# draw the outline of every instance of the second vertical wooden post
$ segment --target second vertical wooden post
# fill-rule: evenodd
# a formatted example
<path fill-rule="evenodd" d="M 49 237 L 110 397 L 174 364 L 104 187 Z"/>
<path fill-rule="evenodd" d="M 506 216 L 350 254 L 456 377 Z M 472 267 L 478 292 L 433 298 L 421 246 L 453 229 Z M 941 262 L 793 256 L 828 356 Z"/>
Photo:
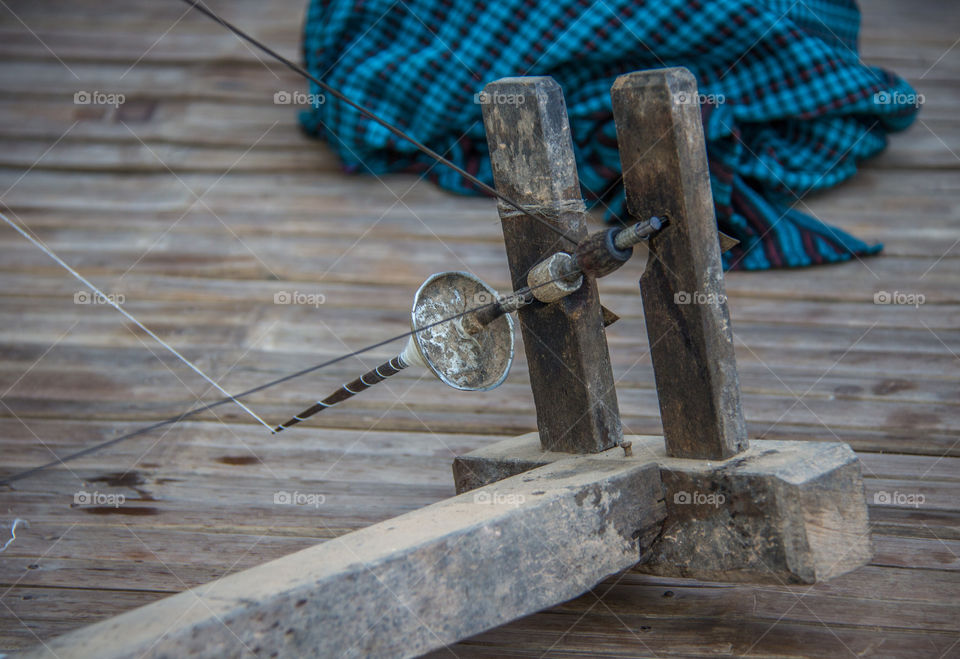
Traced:
<path fill-rule="evenodd" d="M 645 317 L 667 451 L 673 457 L 724 460 L 748 448 L 720 252 L 696 82 L 690 71 L 678 67 L 625 74 L 617 79 L 611 92 L 628 210 L 638 220 L 654 215 L 669 216 L 670 224 L 649 241 L 650 256 L 640 282 Z"/>

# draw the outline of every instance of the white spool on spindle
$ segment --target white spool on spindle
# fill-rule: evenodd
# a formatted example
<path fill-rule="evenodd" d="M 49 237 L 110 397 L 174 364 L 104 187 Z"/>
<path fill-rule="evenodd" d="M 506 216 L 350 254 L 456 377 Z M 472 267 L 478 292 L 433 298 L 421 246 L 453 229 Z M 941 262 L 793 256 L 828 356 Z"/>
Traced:
<path fill-rule="evenodd" d="M 569 295 L 579 289 L 583 281 L 583 276 L 579 275 L 574 279 L 569 279 L 569 273 L 577 271 L 576 261 L 572 255 L 564 252 L 557 252 L 535 266 L 528 274 L 527 283 L 533 296 L 538 300 L 545 303 L 551 303 Z"/>

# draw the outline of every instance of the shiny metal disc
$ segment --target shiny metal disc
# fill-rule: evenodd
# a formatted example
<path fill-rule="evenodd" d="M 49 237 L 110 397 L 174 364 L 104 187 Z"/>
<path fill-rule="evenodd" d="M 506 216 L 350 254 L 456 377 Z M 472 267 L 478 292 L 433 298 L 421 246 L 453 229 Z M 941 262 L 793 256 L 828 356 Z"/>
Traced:
<path fill-rule="evenodd" d="M 513 319 L 507 314 L 489 324 L 477 334 L 470 335 L 464 329 L 460 318 L 430 327 L 413 335 L 414 342 L 427 367 L 443 382 L 457 389 L 471 391 L 491 390 L 503 382 L 511 366 L 514 354 L 514 332 Z M 440 320 L 495 301 L 499 293 L 472 274 L 461 272 L 444 272 L 433 275 L 424 282 L 416 294 L 412 310 L 412 329 L 424 328 Z"/>

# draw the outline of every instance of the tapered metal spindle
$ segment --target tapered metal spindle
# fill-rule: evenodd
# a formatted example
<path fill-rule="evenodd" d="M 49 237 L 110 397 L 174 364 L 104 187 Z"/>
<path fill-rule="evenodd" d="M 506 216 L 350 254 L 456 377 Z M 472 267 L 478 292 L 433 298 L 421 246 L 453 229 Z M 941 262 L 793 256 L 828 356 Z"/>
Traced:
<path fill-rule="evenodd" d="M 476 282 L 486 287 L 485 295 L 491 301 L 480 305 L 473 313 L 459 314 L 449 319 L 455 330 L 461 340 L 476 335 L 499 318 L 535 302 L 549 304 L 579 289 L 585 273 L 595 276 L 602 276 L 618 268 L 630 257 L 632 246 L 661 230 L 668 221 L 655 217 L 622 230 L 611 229 L 598 232 L 583 240 L 575 255 L 559 252 L 542 261 L 528 273 L 528 285 L 507 296 L 501 296 L 478 280 Z M 482 389 L 487 387 L 459 386 L 442 377 L 436 364 L 427 365 L 412 336 L 401 354 L 339 388 L 331 395 L 309 407 L 274 429 L 274 434 L 297 424 L 326 409 L 344 401 L 414 364 L 427 367 L 449 384 L 467 390 Z M 451 274 L 464 277 L 464 273 L 447 273 L 433 276 L 442 278 Z"/>
<path fill-rule="evenodd" d="M 273 432 L 278 433 L 291 426 L 295 425 L 324 410 L 346 400 L 397 373 L 410 365 L 401 354 L 362 375 L 348 383 L 344 384 L 331 395 L 316 403 L 275 428 Z"/>
<path fill-rule="evenodd" d="M 482 309 L 498 305 L 482 303 L 481 299 L 497 300 L 497 291 L 470 273 L 447 272 L 432 275 L 417 290 L 411 312 L 411 330 L 406 346 L 399 355 L 338 388 L 334 393 L 311 406 L 275 428 L 273 433 L 277 433 L 346 400 L 410 366 L 417 366 L 425 369 L 449 386 L 462 391 L 484 391 L 500 385 L 506 377 L 513 359 L 513 323 L 506 308 L 483 318 L 477 318 L 476 310 L 464 309 L 473 299 Z"/>

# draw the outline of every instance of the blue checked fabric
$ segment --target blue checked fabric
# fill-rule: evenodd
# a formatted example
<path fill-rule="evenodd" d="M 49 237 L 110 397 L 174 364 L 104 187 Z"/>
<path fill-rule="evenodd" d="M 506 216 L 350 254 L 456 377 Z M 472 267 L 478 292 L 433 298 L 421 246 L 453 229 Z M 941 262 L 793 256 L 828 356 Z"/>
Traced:
<path fill-rule="evenodd" d="M 918 112 L 914 90 L 896 75 L 860 62 L 857 49 L 860 14 L 853 0 L 770 0 L 760 3 L 738 0 L 500 0 L 493 2 L 470 0 L 311 0 L 304 28 L 304 61 L 313 74 L 490 184 L 492 177 L 477 94 L 486 83 L 505 76 L 550 75 L 564 90 L 585 200 L 606 207 L 609 219 L 626 218 L 609 90 L 617 75 L 635 70 L 674 66 L 688 67 L 697 78 L 719 229 L 741 240 L 741 245 L 725 255 L 725 267 L 753 270 L 834 262 L 878 252 L 883 246 L 867 244 L 790 206 L 807 191 L 831 187 L 853 175 L 858 162 L 883 150 L 889 132 L 906 129 Z M 444 188 L 461 194 L 478 194 L 465 179 L 330 97 L 301 116 L 306 131 L 330 142 L 348 172 L 421 172 Z"/>

